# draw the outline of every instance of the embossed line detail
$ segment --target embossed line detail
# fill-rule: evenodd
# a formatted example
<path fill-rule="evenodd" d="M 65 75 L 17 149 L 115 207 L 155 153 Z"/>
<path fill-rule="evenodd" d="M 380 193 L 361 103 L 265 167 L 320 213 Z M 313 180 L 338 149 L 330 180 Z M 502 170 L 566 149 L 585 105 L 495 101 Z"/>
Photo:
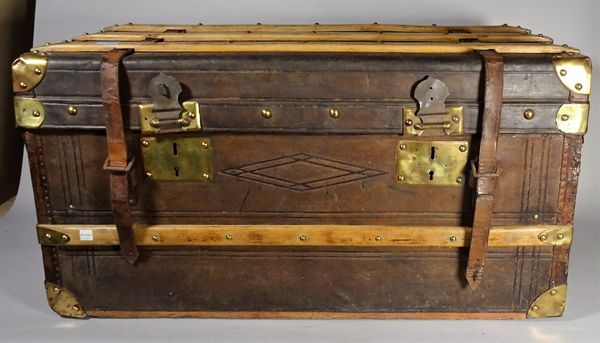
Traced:
<path fill-rule="evenodd" d="M 378 170 L 323 158 L 303 153 L 293 155 L 283 156 L 275 159 L 262 161 L 222 171 L 224 174 L 248 180 L 301 192 L 362 180 L 382 175 L 387 173 Z"/>

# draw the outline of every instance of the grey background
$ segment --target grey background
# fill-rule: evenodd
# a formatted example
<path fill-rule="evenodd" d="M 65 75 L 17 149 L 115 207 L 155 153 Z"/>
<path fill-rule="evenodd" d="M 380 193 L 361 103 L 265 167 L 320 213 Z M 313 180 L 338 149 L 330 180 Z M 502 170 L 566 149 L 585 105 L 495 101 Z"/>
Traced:
<path fill-rule="evenodd" d="M 569 280 L 569 296 L 565 317 L 558 319 L 515 321 L 325 320 L 214 320 L 180 319 L 111 320 L 95 319 L 84 321 L 63 319 L 55 315 L 47 306 L 43 289 L 43 274 L 41 256 L 34 229 L 35 220 L 29 171 L 25 165 L 19 196 L 12 211 L 0 221 L 0 341 L 140 341 L 283 342 L 309 341 L 324 342 L 396 342 L 400 341 L 489 342 L 600 342 L 600 231 L 596 225 L 600 221 L 599 190 L 597 177 L 600 173 L 600 117 L 595 115 L 600 104 L 600 75 L 598 67 L 594 73 L 592 112 L 585 144 L 575 224 L 576 230 L 572 253 Z M 347 0 L 305 0 L 301 1 L 263 0 L 242 1 L 220 0 L 202 1 L 148 0 L 38 0 L 35 37 L 36 44 L 59 41 L 84 32 L 93 32 L 115 23 L 269 23 L 386 23 L 460 25 L 493 25 L 507 23 L 526 27 L 554 38 L 557 43 L 575 46 L 591 57 L 595 66 L 600 66 L 600 21 L 600 2 L 595 0 L 543 1 L 505 0 L 492 2 L 472 0 L 456 2 L 427 0 L 413 1 L 376 0 L 369 1 Z"/>

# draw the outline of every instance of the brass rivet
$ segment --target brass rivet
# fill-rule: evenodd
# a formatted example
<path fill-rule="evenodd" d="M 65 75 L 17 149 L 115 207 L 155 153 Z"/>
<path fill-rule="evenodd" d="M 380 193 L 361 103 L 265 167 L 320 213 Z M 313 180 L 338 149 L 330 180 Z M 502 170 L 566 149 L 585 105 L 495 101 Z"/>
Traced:
<path fill-rule="evenodd" d="M 53 289 L 54 293 L 58 293 L 57 294 L 61 292 L 61 289 L 58 287 L 54 287 Z"/>
<path fill-rule="evenodd" d="M 460 117 L 455 115 L 456 116 L 452 116 L 452 118 L 451 118 L 454 123 L 458 123 L 460 121 Z"/>
<path fill-rule="evenodd" d="M 407 145 L 405 144 L 400 144 L 400 146 L 399 146 L 401 150 L 405 150 L 407 147 Z"/>
<path fill-rule="evenodd" d="M 38 67 L 35 67 L 34 69 L 34 73 L 38 75 L 41 75 L 42 74 L 42 70 Z"/>
<path fill-rule="evenodd" d="M 77 107 L 73 106 L 69 106 L 67 110 L 68 114 L 71 115 L 75 115 L 79 112 L 78 111 Z"/>
<path fill-rule="evenodd" d="M 529 109 L 528 109 L 524 112 L 524 117 L 528 120 L 532 119 L 533 117 L 534 119 L 535 113 L 533 110 Z"/>
<path fill-rule="evenodd" d="M 150 171 L 146 171 L 145 174 L 148 178 L 151 178 L 152 177 L 152 173 Z"/>
<path fill-rule="evenodd" d="M 226 240 L 232 240 L 233 238 L 234 237 L 230 234 L 228 234 L 225 236 Z"/>
<path fill-rule="evenodd" d="M 380 236 L 376 236 L 374 237 L 375 241 L 381 241 L 382 239 L 382 237 Z"/>
<path fill-rule="evenodd" d="M 189 126 L 191 122 L 190 121 L 190 120 L 186 118 L 182 118 L 177 121 L 180 126 Z"/>
<path fill-rule="evenodd" d="M 196 116 L 197 115 L 193 112 L 189 112 L 187 115 L 189 118 L 194 119 Z"/>
<path fill-rule="evenodd" d="M 567 70 L 565 69 L 561 69 L 560 72 L 559 72 L 561 76 L 566 76 L 567 74 Z"/>
<path fill-rule="evenodd" d="M 411 119 L 407 119 L 405 122 L 406 127 L 407 126 L 411 126 L 413 125 L 413 121 Z"/>
<path fill-rule="evenodd" d="M 561 116 L 561 120 L 564 121 L 568 121 L 570 117 L 568 116 L 570 115 L 564 114 L 562 115 Z"/>
<path fill-rule="evenodd" d="M 207 149 L 209 147 L 209 143 L 205 141 L 204 140 L 201 144 L 202 148 Z"/>
<path fill-rule="evenodd" d="M 464 181 L 463 177 L 458 177 L 457 176 L 456 181 L 458 184 L 462 184 Z"/>
<path fill-rule="evenodd" d="M 78 312 L 79 312 L 81 308 L 80 307 L 79 305 L 73 305 L 72 308 L 73 311 Z"/>
<path fill-rule="evenodd" d="M 27 84 L 25 82 L 21 82 L 20 81 L 19 86 L 23 89 L 27 88 Z"/>
<path fill-rule="evenodd" d="M 272 116 L 272 114 L 271 110 L 267 109 L 262 109 L 261 112 L 262 117 L 267 118 L 271 118 Z"/>
<path fill-rule="evenodd" d="M 558 239 L 560 240 L 564 239 L 564 235 L 561 233 L 560 232 L 557 236 Z"/>
<path fill-rule="evenodd" d="M 150 144 L 148 140 L 142 140 L 141 144 L 142 144 L 143 147 L 148 147 Z"/>
<path fill-rule="evenodd" d="M 540 308 L 536 305 L 533 305 L 531 309 L 532 311 L 536 311 Z"/>
<path fill-rule="evenodd" d="M 401 175 L 400 175 L 397 177 L 399 181 L 404 181 L 405 179 L 405 177 Z"/>
<path fill-rule="evenodd" d="M 539 214 L 535 214 L 531 217 L 535 220 L 538 220 L 539 218 Z"/>
<path fill-rule="evenodd" d="M 544 234 L 542 235 L 540 235 L 539 238 L 541 241 L 545 241 L 547 238 L 548 237 Z"/>
<path fill-rule="evenodd" d="M 307 237 L 304 235 L 300 235 L 299 238 L 300 241 L 306 241 Z"/>
<path fill-rule="evenodd" d="M 584 86 L 580 83 L 577 83 L 575 86 L 575 87 L 577 90 L 581 90 L 583 87 Z"/>
<path fill-rule="evenodd" d="M 557 291 L 555 290 L 551 290 L 550 293 L 551 296 L 553 296 L 557 294 Z"/>
<path fill-rule="evenodd" d="M 74 210 L 75 209 L 75 205 L 71 204 L 69 204 L 68 207 L 69 209 Z"/>
<path fill-rule="evenodd" d="M 135 199 L 131 198 L 128 200 L 128 203 L 131 205 L 135 205 L 136 202 Z"/>
<path fill-rule="evenodd" d="M 51 239 L 52 237 L 53 236 L 49 233 L 46 233 L 45 236 L 47 239 Z"/>
<path fill-rule="evenodd" d="M 455 242 L 457 239 L 457 237 L 456 236 L 453 236 L 449 237 L 449 239 L 451 242 Z"/>
<path fill-rule="evenodd" d="M 61 237 L 63 241 L 67 241 L 69 238 L 67 235 L 63 234 Z"/>
<path fill-rule="evenodd" d="M 153 235 L 151 236 L 153 237 L 151 237 L 153 241 L 159 241 L 159 236 L 155 234 Z"/>
<path fill-rule="evenodd" d="M 459 147 L 459 151 L 464 152 L 467 150 L 467 146 L 465 145 L 460 145 Z"/>
<path fill-rule="evenodd" d="M 39 111 L 35 110 L 33 110 L 32 115 L 35 117 L 40 117 L 41 113 Z"/>
<path fill-rule="evenodd" d="M 338 118 L 340 115 L 339 111 L 336 109 L 332 109 L 334 108 L 330 109 L 329 113 L 330 117 L 334 118 Z"/>
<path fill-rule="evenodd" d="M 210 175 L 206 173 L 205 173 L 203 174 L 202 175 L 203 179 L 208 180 L 210 179 Z"/>
<path fill-rule="evenodd" d="M 160 126 L 160 121 L 158 119 L 154 119 L 150 121 L 150 126 L 154 127 L 155 128 L 159 128 Z"/>

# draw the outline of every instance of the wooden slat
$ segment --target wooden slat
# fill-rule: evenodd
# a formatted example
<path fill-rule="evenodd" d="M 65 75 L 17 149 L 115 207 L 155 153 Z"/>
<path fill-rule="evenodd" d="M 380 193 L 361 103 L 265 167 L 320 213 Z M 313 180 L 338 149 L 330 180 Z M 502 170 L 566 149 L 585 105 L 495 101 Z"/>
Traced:
<path fill-rule="evenodd" d="M 309 41 L 350 42 L 445 42 L 478 41 L 482 43 L 509 43 L 513 42 L 552 43 L 552 39 L 544 36 L 516 34 L 454 34 L 432 33 L 385 33 L 363 32 L 343 32 L 339 33 L 319 32 L 312 33 L 298 32 L 263 32 L 253 33 L 231 32 L 183 33 L 165 33 L 159 34 L 148 32 L 133 33 L 127 32 L 105 32 L 74 37 L 74 41 L 105 41 L 138 42 L 152 40 L 161 40 L 167 42 L 214 42 L 223 41 L 227 42 L 248 41 L 311 42 Z"/>
<path fill-rule="evenodd" d="M 242 42 L 232 43 L 211 42 L 207 43 L 149 42 L 69 42 L 37 48 L 38 50 L 48 52 L 105 52 L 117 48 L 126 48 L 133 49 L 137 52 L 175 52 L 217 53 L 232 52 L 241 53 L 245 52 L 260 53 L 287 52 L 310 53 L 424 53 L 432 54 L 445 53 L 468 53 L 483 50 L 495 50 L 499 53 L 506 54 L 518 53 L 523 54 L 556 54 L 568 52 L 576 53 L 580 51 L 573 48 L 547 44 L 519 43 L 502 43 L 498 44 L 488 43 L 359 43 L 324 43 L 318 42 L 296 43 L 281 43 L 277 42 L 267 43 L 262 42 L 256 43 L 246 43 Z"/>
<path fill-rule="evenodd" d="M 282 225 L 278 226 L 262 225 L 242 225 L 238 226 L 222 225 L 139 225 L 134 228 L 137 245 L 154 246 L 160 245 L 173 246 L 183 245 L 188 246 L 312 246 L 393 247 L 468 247 L 471 228 L 452 226 L 435 226 L 431 227 L 415 226 L 368 226 L 346 225 Z M 549 245 L 538 238 L 543 232 L 560 229 L 564 237 L 558 244 L 570 245 L 572 234 L 572 226 L 542 225 L 526 225 L 524 226 L 497 226 L 492 228 L 489 241 L 489 247 L 541 246 Z M 71 238 L 66 245 L 84 246 L 93 245 L 119 245 L 116 227 L 112 225 L 60 225 L 38 224 L 39 234 L 44 234 L 45 230 L 51 230 L 59 235 L 65 234 Z M 86 240 L 89 232 L 80 230 L 90 230 L 93 240 Z"/>
<path fill-rule="evenodd" d="M 530 33 L 530 30 L 518 27 L 505 25 L 495 26 L 448 26 L 404 25 L 382 24 L 353 24 L 321 25 L 317 24 L 309 25 L 262 25 L 258 24 L 252 25 L 180 25 L 140 24 L 129 24 L 125 25 L 116 25 L 105 28 L 104 31 L 125 32 L 154 32 L 161 33 L 168 31 L 207 32 L 232 31 L 252 31 L 256 32 L 271 31 L 281 31 L 290 32 L 294 31 L 341 32 L 362 32 L 366 31 L 381 32 L 417 32 L 444 33 L 460 31 L 465 32 L 479 33 L 486 32 L 499 32 Z"/>

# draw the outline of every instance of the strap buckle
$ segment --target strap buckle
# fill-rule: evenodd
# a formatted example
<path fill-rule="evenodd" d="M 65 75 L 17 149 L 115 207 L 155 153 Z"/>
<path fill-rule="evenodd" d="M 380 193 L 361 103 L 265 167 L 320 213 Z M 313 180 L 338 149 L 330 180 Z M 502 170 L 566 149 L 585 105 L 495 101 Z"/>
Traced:
<path fill-rule="evenodd" d="M 110 157 L 107 157 L 103 166 L 103 170 L 104 170 L 117 173 L 129 173 L 133 167 L 133 166 L 135 159 L 134 157 L 131 157 L 125 166 L 119 166 L 111 165 Z"/>

